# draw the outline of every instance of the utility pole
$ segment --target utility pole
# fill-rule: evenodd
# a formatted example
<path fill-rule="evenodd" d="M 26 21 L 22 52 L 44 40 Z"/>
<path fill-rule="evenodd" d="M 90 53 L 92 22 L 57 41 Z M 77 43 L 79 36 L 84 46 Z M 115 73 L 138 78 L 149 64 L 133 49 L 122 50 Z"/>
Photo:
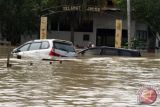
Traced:
<path fill-rule="evenodd" d="M 128 32 L 128 49 L 132 48 L 131 47 L 131 9 L 130 0 L 127 0 L 127 18 Z"/>

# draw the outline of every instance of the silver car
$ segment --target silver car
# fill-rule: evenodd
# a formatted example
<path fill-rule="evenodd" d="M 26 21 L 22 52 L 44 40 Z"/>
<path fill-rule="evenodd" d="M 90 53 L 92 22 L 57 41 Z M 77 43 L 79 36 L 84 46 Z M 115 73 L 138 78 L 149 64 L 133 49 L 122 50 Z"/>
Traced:
<path fill-rule="evenodd" d="M 73 57 L 77 56 L 75 49 L 72 43 L 73 42 L 63 40 L 55 39 L 44 39 L 42 40 L 35 40 L 27 42 L 16 48 L 12 51 L 13 56 L 17 57 L 18 58 L 28 57 L 42 59 L 51 59 L 55 57 Z"/>

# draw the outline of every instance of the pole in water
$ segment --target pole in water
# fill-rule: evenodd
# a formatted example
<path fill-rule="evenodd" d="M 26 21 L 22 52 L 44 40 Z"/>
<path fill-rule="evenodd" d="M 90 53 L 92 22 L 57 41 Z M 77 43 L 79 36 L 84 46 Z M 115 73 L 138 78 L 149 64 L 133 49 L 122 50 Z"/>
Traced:
<path fill-rule="evenodd" d="M 51 61 L 49 62 L 50 66 L 53 62 Z"/>
<path fill-rule="evenodd" d="M 62 64 L 62 60 L 59 60 L 59 63 Z"/>
<path fill-rule="evenodd" d="M 7 60 L 7 68 L 12 66 L 10 63 L 10 54 L 11 46 L 11 42 L 8 47 L 8 51 Z"/>
<path fill-rule="evenodd" d="M 131 7 L 130 0 L 127 0 L 127 19 L 128 33 L 128 49 L 132 48 L 131 47 Z"/>

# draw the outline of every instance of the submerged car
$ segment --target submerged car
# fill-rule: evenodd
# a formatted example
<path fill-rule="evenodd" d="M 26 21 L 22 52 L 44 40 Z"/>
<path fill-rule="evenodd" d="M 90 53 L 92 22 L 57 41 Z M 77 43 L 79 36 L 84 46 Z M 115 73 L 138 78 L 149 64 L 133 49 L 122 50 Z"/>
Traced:
<path fill-rule="evenodd" d="M 18 58 L 19 59 L 23 58 L 24 57 L 28 57 L 42 59 L 52 59 L 54 57 L 73 57 L 77 56 L 76 52 L 72 43 L 73 42 L 63 40 L 55 39 L 44 39 L 42 40 L 35 40 L 27 42 L 18 47 L 14 49 L 13 50 L 12 52 L 13 56 Z"/>
<path fill-rule="evenodd" d="M 98 46 L 100 47 L 96 47 L 85 49 L 83 50 L 78 53 L 80 56 L 104 56 L 102 55 L 107 56 L 120 56 L 135 57 L 140 57 L 141 55 L 140 51 L 136 50 L 127 49 L 119 48 L 110 47 L 104 46 Z"/>

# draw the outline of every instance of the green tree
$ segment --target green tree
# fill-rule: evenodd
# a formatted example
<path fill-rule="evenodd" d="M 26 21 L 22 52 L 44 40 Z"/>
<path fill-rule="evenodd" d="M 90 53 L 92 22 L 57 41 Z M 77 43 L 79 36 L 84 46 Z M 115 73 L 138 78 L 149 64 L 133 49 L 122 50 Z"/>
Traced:
<path fill-rule="evenodd" d="M 40 18 L 39 13 L 42 8 L 46 8 L 45 7 L 47 4 L 47 0 L 12 0 L 0 0 L 0 14 L 1 12 L 0 19 L 0 30 L 3 37 L 12 42 L 12 44 L 16 44 L 19 42 L 22 35 L 31 35 L 34 31 L 34 33 L 38 31 L 39 27 L 39 20 Z"/>
<path fill-rule="evenodd" d="M 160 1 L 158 0 L 131 0 L 132 13 L 132 17 L 136 18 L 137 21 L 140 21 L 144 23 L 148 26 L 150 32 L 152 32 L 149 34 L 153 36 L 150 36 L 150 38 L 151 40 L 155 40 L 156 36 L 156 33 L 159 33 L 160 35 Z M 117 0 L 117 4 L 121 9 L 122 10 L 123 10 L 125 14 L 126 12 L 126 6 L 127 8 L 126 2 L 128 1 L 124 0 Z M 153 41 L 152 42 L 153 44 L 154 45 Z"/>

